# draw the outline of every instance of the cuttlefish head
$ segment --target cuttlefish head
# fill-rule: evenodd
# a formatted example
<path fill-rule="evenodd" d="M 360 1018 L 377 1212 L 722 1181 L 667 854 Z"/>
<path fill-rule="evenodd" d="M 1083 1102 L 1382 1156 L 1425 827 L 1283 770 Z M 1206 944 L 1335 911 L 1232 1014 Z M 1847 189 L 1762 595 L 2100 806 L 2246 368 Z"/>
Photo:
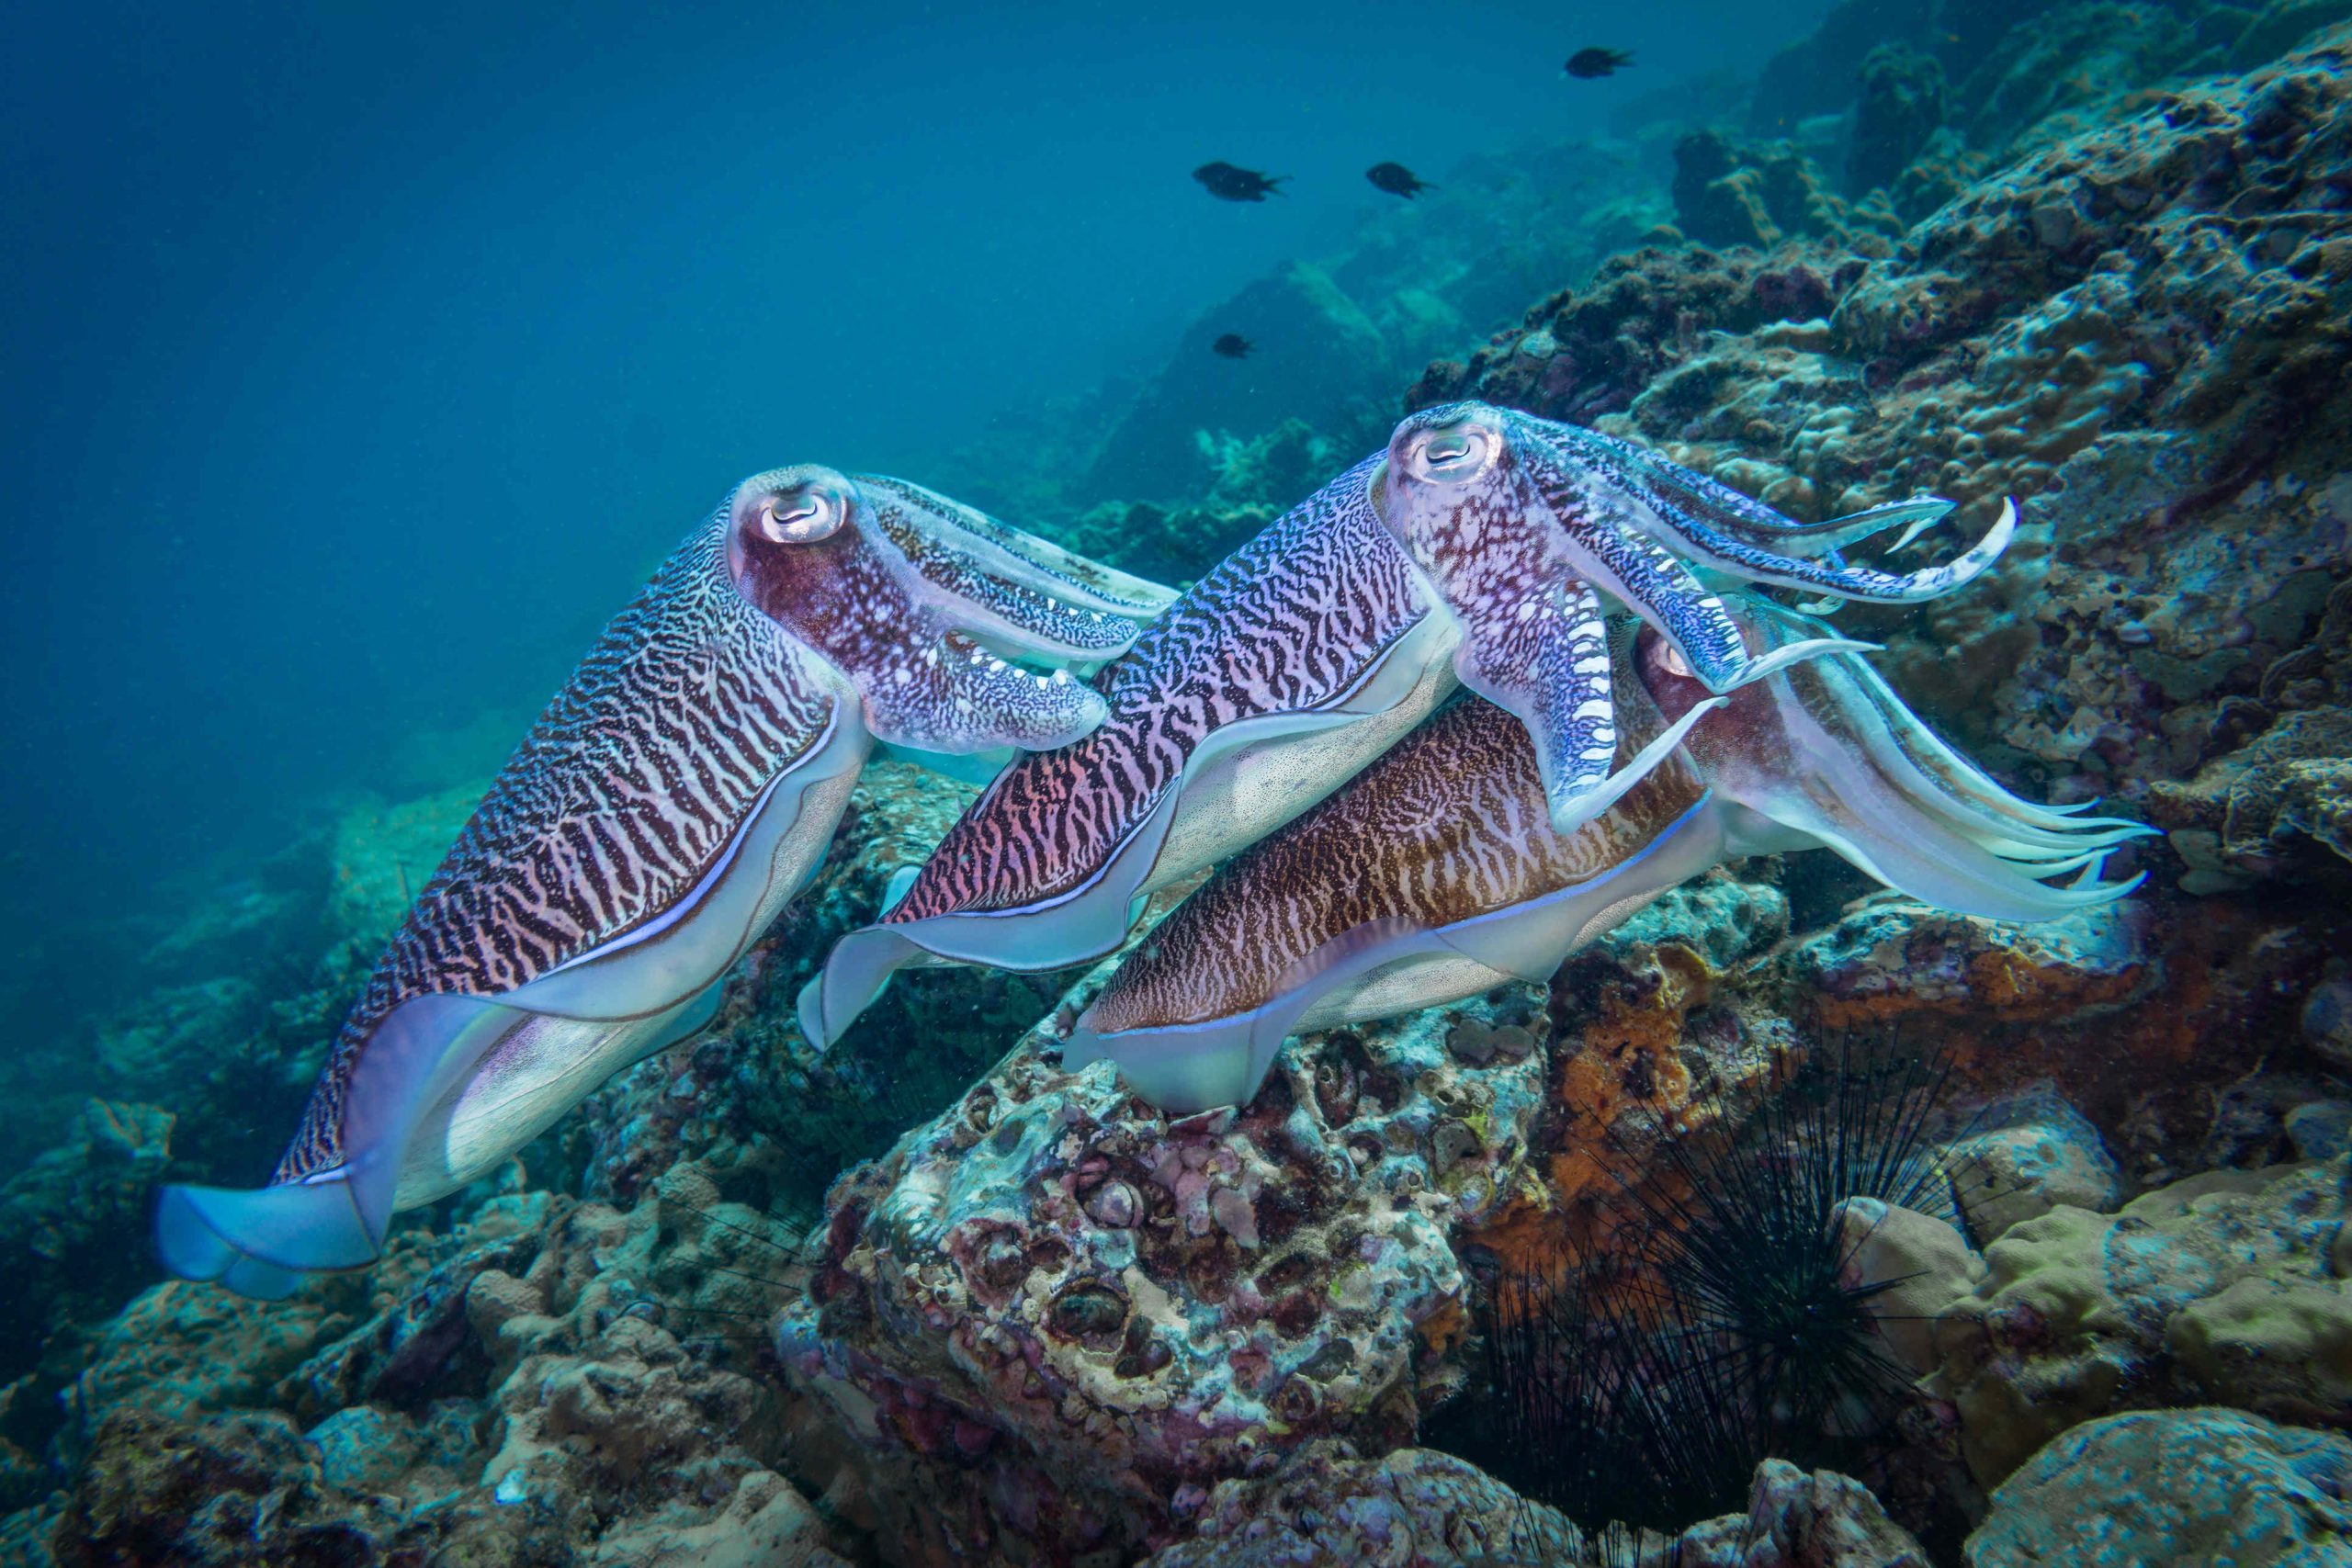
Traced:
<path fill-rule="evenodd" d="M 727 570 L 742 597 L 833 668 L 856 692 L 868 730 L 884 742 L 957 757 L 1005 746 L 1037 751 L 1065 745 L 1094 729 L 1107 712 L 1102 696 L 1059 666 L 1097 664 L 1126 650 L 1145 619 L 1173 596 L 1168 591 L 1101 567 L 904 481 L 804 465 L 758 474 L 736 489 L 725 517 Z M 1008 656 L 1057 666 L 1043 674 L 1008 661 Z"/>
<path fill-rule="evenodd" d="M 1600 812 L 1659 758 L 1646 751 L 1619 769 L 1603 615 L 1611 602 L 1627 607 L 1673 646 L 1710 693 L 1725 694 L 1803 660 L 1870 646 L 1825 635 L 1757 651 L 1702 575 L 1805 588 L 1820 598 L 1908 602 L 1953 591 L 1991 564 L 2015 528 L 2010 510 L 1980 544 L 1951 564 L 1903 575 L 1843 566 L 1834 550 L 1902 524 L 1907 539 L 1951 509 L 1929 497 L 1820 525 L 1802 525 L 1634 444 L 1483 403 L 1464 401 L 1414 413 L 1397 426 L 1371 491 L 1380 517 L 1462 631 L 1455 669 L 1464 683 L 1519 717 L 1534 741 L 1555 829 L 1565 833 Z"/>
<path fill-rule="evenodd" d="M 1704 704 L 1719 706 L 1683 739 L 1682 754 L 1732 819 L 1727 829 L 1736 853 L 1816 846 L 1828 848 L 1891 888 L 1945 909 L 2009 920 L 2042 920 L 2120 898 L 2142 880 L 2101 883 L 2100 868 L 2114 848 L 2154 830 L 2127 819 L 2094 818 L 2035 805 L 2008 791 L 1938 737 L 1862 659 L 1841 655 L 1808 660 L 1716 699 L 1670 640 L 1645 626 L 1631 655 L 1647 696 L 1668 724 Z M 1742 602 L 1742 626 L 1765 644 L 1806 637 L 1819 623 L 1758 601 Z"/>

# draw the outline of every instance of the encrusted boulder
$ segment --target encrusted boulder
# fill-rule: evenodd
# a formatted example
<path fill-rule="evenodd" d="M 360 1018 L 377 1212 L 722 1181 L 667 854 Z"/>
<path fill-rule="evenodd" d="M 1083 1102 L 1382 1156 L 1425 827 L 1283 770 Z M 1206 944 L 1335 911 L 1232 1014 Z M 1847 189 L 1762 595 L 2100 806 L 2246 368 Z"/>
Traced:
<path fill-rule="evenodd" d="M 601 1521 L 623 1514 L 646 1513 L 683 1498 L 703 1504 L 733 1496 L 744 1481 L 765 1469 L 752 1450 L 773 1450 L 777 1426 L 772 1393 L 759 1382 L 694 1360 L 667 1331 L 634 1316 L 622 1316 L 577 1354 L 545 1354 L 526 1359 L 497 1394 L 498 1427 L 481 1480 L 500 1505 L 534 1509 L 560 1520 L 569 1535 L 594 1535 Z"/>
<path fill-rule="evenodd" d="M 1196 1512 L 1216 1481 L 1266 1472 L 1293 1447 L 1322 1435 L 1398 1440 L 1457 1371 L 1439 1355 L 1464 1327 L 1465 1283 L 1449 1240 L 1453 1225 L 1492 1211 L 1513 1180 L 1544 1093 L 1544 1063 L 1519 1015 L 1477 1005 L 1291 1043 L 1251 1106 L 1172 1121 L 1123 1091 L 1109 1063 L 1069 1075 L 1043 1058 L 1034 1036 L 945 1113 L 834 1188 L 815 1284 L 782 1318 L 779 1349 L 797 1386 L 831 1403 L 869 1450 L 980 1470 L 1096 1511 L 1096 1529 L 1149 1535 Z M 959 1529 L 1022 1532 L 1033 1520 L 973 1517 Z"/>
<path fill-rule="evenodd" d="M 2352 1441 L 2338 1434 L 2282 1426 L 2235 1409 L 2191 1408 L 2128 1414 L 2086 1424 L 2055 1438 L 1993 1493 L 1990 1514 L 1965 1544 L 1968 1568 L 2032 1568 L 2062 1562 L 2086 1568 L 2182 1568 L 2218 1562 L 2239 1568 L 2318 1568 L 2352 1560 Z"/>
<path fill-rule="evenodd" d="M 1747 1514 L 1732 1515 L 1690 1527 L 1658 1558 L 1677 1568 L 1929 1568 L 1929 1560 L 1917 1540 L 1888 1517 L 1877 1497 L 1860 1482 L 1828 1470 L 1807 1472 L 1785 1461 L 1766 1460 L 1755 1471 Z"/>
<path fill-rule="evenodd" d="M 1962 1452 L 1980 1483 L 1998 1483 L 2057 1433 L 2119 1408 L 2165 1404 L 2222 1402 L 2281 1420 L 2352 1427 L 2352 1232 L 2346 1232 L 2346 1168 L 2341 1160 L 2252 1171 L 2211 1171 L 2138 1198 L 2110 1216 L 2062 1205 L 2015 1225 L 1984 1251 L 1985 1277 L 1941 1314 L 1934 1334 L 1941 1363 L 1928 1386 L 1959 1410 Z"/>
<path fill-rule="evenodd" d="M 1408 1448 L 1366 1460 L 1343 1440 L 1323 1439 L 1306 1446 L 1270 1478 L 1220 1482 L 1201 1509 L 1193 1536 L 1153 1555 L 1139 1568 L 1340 1568 L 1375 1562 L 1392 1568 L 1452 1568 L 1473 1562 L 1533 1565 L 1583 1562 L 1585 1540 L 1575 1525 L 1546 1506 L 1531 1502 L 1465 1461 L 1437 1450 Z"/>
<path fill-rule="evenodd" d="M 329 1563 L 362 1568 L 381 1562 L 396 1520 L 389 1512 L 328 1484 L 322 1474 L 318 1452 L 286 1416 L 274 1413 L 236 1413 L 186 1422 L 132 1410 L 119 1413 L 101 1427 L 53 1537 L 52 1551 L 64 1568 L 143 1562 L 183 1564 L 189 1568 L 320 1568 Z"/>
<path fill-rule="evenodd" d="M 2123 1177 L 2095 1126 L 2048 1086 L 2037 1087 L 1982 1107 L 1972 1117 L 1967 1134 L 1940 1145 L 1937 1156 L 1949 1175 L 1952 1197 L 1979 1244 L 1993 1241 L 2015 1224 L 2063 1204 L 2102 1213 L 2115 1209 L 2126 1193 Z"/>
<path fill-rule="evenodd" d="M 2314 1079 L 2288 1083 L 2268 1064 L 2278 1044 L 2298 1035 L 2297 1005 L 2328 962 L 2328 927 L 2235 901 L 2172 899 L 2149 890 L 2109 907 L 2030 927 L 1937 912 L 1887 896 L 1868 899 L 1833 923 L 1784 945 L 1770 960 L 1777 1004 L 1802 1033 L 1883 1032 L 1951 1062 L 1951 1114 L 1982 1113 L 1977 1132 L 2013 1115 L 2022 1098 L 2053 1096 L 2080 1118 L 2120 1173 L 2126 1193 L 2222 1164 L 2261 1165 L 2289 1157 L 2283 1118 L 2298 1102 L 2325 1096 Z M 1962 1181 L 1963 1201 L 1995 1196 L 1984 1179 L 2030 1185 L 2022 1145 Z M 2070 1123 L 2060 1140 L 2098 1166 L 2084 1129 Z M 2052 1158 L 2075 1158 L 2052 1144 Z"/>

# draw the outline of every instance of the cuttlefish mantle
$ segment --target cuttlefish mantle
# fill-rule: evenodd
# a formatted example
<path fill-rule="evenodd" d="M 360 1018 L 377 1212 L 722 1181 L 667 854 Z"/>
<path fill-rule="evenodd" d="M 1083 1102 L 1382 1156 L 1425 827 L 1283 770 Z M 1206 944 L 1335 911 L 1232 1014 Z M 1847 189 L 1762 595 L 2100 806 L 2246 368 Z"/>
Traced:
<path fill-rule="evenodd" d="M 265 1298 L 287 1293 L 307 1271 L 362 1266 L 379 1255 L 391 1214 L 463 1187 L 521 1146 L 619 1068 L 705 1026 L 718 1005 L 722 976 L 790 899 L 825 851 L 863 762 L 876 740 L 944 756 L 1067 745 L 1102 722 L 1103 699 L 1065 669 L 1025 670 L 1002 656 L 1088 666 L 1119 655 L 1170 593 L 1018 533 L 916 486 L 808 466 L 746 479 L 660 570 L 639 599 L 612 622 L 510 761 L 410 912 L 339 1035 L 298 1131 L 268 1186 L 250 1190 L 177 1185 L 164 1190 L 156 1218 L 159 1249 L 172 1271 Z"/>
<path fill-rule="evenodd" d="M 837 1039 L 899 967 L 962 962 L 1035 972 L 1088 961 L 1117 947 L 1139 902 L 1153 891 L 1228 855 L 1311 805 L 1417 724 L 1453 689 L 1448 627 L 1429 618 L 1430 603 L 1370 507 L 1371 458 L 1345 472 L 1206 573 L 1095 679 L 1110 716 L 1082 742 L 1015 761 L 951 829 L 880 920 L 842 939 L 799 998 L 803 1032 L 820 1046 Z"/>
<path fill-rule="evenodd" d="M 1712 694 L 1659 632 L 1620 623 L 1612 629 L 1637 676 L 1617 691 L 1623 744 L 1631 747 L 1699 713 L 1678 750 L 1603 815 L 1564 835 L 1553 830 L 1537 757 L 1523 730 L 1495 706 L 1466 698 L 1445 709 L 1340 792 L 1221 868 L 1125 958 L 1063 1042 L 1067 1067 L 1111 1059 L 1133 1091 L 1177 1114 L 1253 1099 L 1288 1035 L 1444 1005 L 1513 980 L 1546 983 L 1565 959 L 1680 882 L 1740 855 L 1827 847 L 1891 887 L 1941 908 L 2011 920 L 2044 920 L 2120 897 L 2138 883 L 2096 881 L 2103 856 L 2146 828 L 2054 812 L 2017 798 L 1935 737 L 1860 659 L 1844 654 L 1802 662 L 1723 697 Z M 1768 645 L 1819 629 L 1735 595 L 1735 615 Z"/>

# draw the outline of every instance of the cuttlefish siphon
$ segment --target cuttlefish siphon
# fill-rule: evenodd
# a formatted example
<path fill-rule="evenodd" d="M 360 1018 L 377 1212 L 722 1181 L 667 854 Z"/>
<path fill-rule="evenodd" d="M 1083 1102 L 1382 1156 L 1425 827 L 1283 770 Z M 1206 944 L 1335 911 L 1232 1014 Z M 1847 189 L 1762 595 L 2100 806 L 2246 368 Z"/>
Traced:
<path fill-rule="evenodd" d="M 1939 739 L 1860 658 L 1842 654 L 1803 663 L 1718 697 L 1655 629 L 1619 623 L 1611 630 L 1640 675 L 1616 692 L 1622 746 L 1636 746 L 1693 712 L 1704 715 L 1676 751 L 1604 814 L 1563 835 L 1553 829 L 1537 754 L 1523 729 L 1493 705 L 1466 698 L 1445 709 L 1340 792 L 1225 865 L 1144 939 L 1067 1032 L 1063 1062 L 1073 1068 L 1108 1057 L 1134 1091 L 1175 1114 L 1251 1100 L 1290 1033 L 1386 1017 L 1473 997 L 1510 980 L 1546 982 L 1567 956 L 1690 877 L 1740 856 L 1826 846 L 1889 886 L 1943 908 L 2014 920 L 2041 920 L 2120 897 L 2138 883 L 2097 884 L 2095 868 L 2109 849 L 2148 829 L 2040 808 L 2012 795 Z M 1748 625 L 1782 613 L 1740 606 Z M 2058 887 L 2047 880 L 2079 870 L 2086 879 Z"/>
<path fill-rule="evenodd" d="M 1819 525 L 1802 525 L 1640 447 L 1482 404 L 1465 402 L 1406 419 L 1385 451 L 1351 468 L 1213 569 L 1096 679 L 1111 716 L 1080 745 L 1015 761 L 954 826 L 877 922 L 845 937 L 799 998 L 802 1029 L 820 1047 L 838 1038 L 899 968 L 959 963 L 1036 972 L 1088 962 L 1115 949 L 1147 896 L 1233 854 L 1310 807 L 1396 742 L 1464 682 L 1508 707 L 1537 738 L 1555 826 L 1564 832 L 1601 811 L 1674 748 L 1671 728 L 1621 760 L 1615 741 L 1601 595 L 1624 603 L 1658 628 L 1713 690 L 1730 690 L 1794 661 L 1860 646 L 1825 634 L 1750 655 L 1686 554 L 1711 578 L 1795 583 L 1824 596 L 1902 601 L 1949 592 L 1987 567 L 2008 538 L 2009 518 L 1952 564 L 1906 575 L 1855 570 L 1821 556 L 1898 525 L 1913 534 L 1952 509 L 1927 497 Z"/>
<path fill-rule="evenodd" d="M 925 490 L 897 480 L 797 466 L 746 479 L 659 570 L 640 596 L 614 620 L 520 746 L 407 916 L 336 1040 L 297 1134 L 267 1186 L 249 1190 L 177 1185 L 164 1191 L 156 1219 L 160 1252 L 171 1270 L 262 1298 L 286 1294 L 306 1271 L 362 1266 L 379 1256 L 390 1215 L 452 1191 L 493 1168 L 618 1069 L 702 1028 L 717 1007 L 724 975 L 787 902 L 823 854 L 874 742 L 949 756 L 1066 745 L 1100 724 L 1103 699 L 1064 669 L 1038 674 L 997 654 L 1091 665 L 1120 653 L 1171 594 L 1015 531 Z"/>

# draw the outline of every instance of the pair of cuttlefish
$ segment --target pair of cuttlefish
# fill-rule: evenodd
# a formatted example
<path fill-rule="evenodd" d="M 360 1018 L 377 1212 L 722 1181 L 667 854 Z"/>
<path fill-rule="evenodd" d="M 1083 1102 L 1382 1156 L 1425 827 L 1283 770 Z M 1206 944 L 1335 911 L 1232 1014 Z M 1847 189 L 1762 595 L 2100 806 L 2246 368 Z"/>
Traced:
<path fill-rule="evenodd" d="M 1476 402 L 1430 410 L 1179 595 L 1079 557 L 910 483 L 803 466 L 745 480 L 615 620 L 514 756 L 406 919 L 335 1043 L 299 1131 L 267 1187 L 170 1187 L 158 1205 L 159 1247 L 172 1270 L 262 1297 L 378 1257 L 392 1213 L 455 1190 L 493 1168 L 618 1069 L 703 1027 L 729 971 L 814 871 L 876 742 L 952 766 L 1004 765 L 875 924 L 844 939 L 799 999 L 807 1035 L 830 1044 L 901 966 L 963 963 L 1045 971 L 1112 953 L 1155 888 L 1222 866 L 1126 959 L 1064 1036 L 1069 1066 L 1111 1058 L 1136 1093 L 1176 1113 L 1250 1100 L 1291 1032 L 1398 1013 L 1553 973 L 1566 955 L 1674 885 L 1729 857 L 1821 845 L 1917 898 L 2002 919 L 2042 919 L 2130 890 L 2097 880 L 2104 853 L 2143 829 L 2027 804 L 1940 742 L 1823 623 L 1733 586 L 1775 584 L 1823 600 L 1918 601 L 1953 590 L 1990 566 L 2012 534 L 2014 512 L 1949 565 L 1898 575 L 1845 564 L 1841 548 L 1899 525 L 1905 543 L 1951 509 L 1931 498 L 1805 525 L 1631 444 Z"/>

